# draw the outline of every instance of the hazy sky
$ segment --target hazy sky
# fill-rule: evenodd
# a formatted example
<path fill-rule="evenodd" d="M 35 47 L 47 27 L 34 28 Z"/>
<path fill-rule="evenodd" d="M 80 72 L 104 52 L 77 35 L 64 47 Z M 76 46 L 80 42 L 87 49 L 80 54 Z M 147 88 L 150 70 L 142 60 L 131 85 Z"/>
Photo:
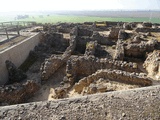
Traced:
<path fill-rule="evenodd" d="M 50 10 L 109 10 L 114 9 L 129 10 L 129 9 L 133 10 L 137 9 L 144 10 L 160 10 L 160 0 L 1 0 L 0 12 L 19 11 L 38 11 L 43 10 L 41 11 Z"/>

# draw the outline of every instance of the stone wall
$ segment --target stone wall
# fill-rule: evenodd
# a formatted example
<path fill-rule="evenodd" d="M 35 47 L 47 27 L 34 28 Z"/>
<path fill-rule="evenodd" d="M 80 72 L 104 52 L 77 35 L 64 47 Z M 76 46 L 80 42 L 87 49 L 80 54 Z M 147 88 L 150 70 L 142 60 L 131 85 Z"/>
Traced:
<path fill-rule="evenodd" d="M 76 26 L 71 30 L 70 35 L 73 36 L 71 35 L 80 36 L 88 36 L 88 37 L 92 36 L 93 32 L 93 31 L 87 28 L 84 28 L 87 26 Z"/>
<path fill-rule="evenodd" d="M 135 31 L 138 32 L 160 32 L 160 28 L 136 28 Z"/>
<path fill-rule="evenodd" d="M 26 82 L 22 83 L 18 83 L 10 85 L 2 86 L 0 88 L 0 105 L 11 104 L 17 104 L 27 102 L 27 99 L 33 96 L 35 92 L 37 92 L 38 91 L 40 86 L 35 82 L 32 80 L 27 80 Z"/>
<path fill-rule="evenodd" d="M 82 28 L 78 28 L 78 36 L 90 36 L 88 37 L 92 36 L 93 32 L 92 30 Z"/>
<path fill-rule="evenodd" d="M 65 49 L 66 49 L 68 45 L 68 41 L 67 40 L 63 38 L 63 34 L 62 33 L 52 32 L 54 31 L 49 31 L 43 34 L 43 46 L 48 48 L 49 49 L 54 48 L 54 50 L 61 51 L 65 51 Z"/>
<path fill-rule="evenodd" d="M 118 36 L 120 29 L 119 27 L 113 27 L 110 29 L 109 38 L 110 39 L 118 39 Z"/>
<path fill-rule="evenodd" d="M 0 67 L 1 65 L 0 70 L 0 85 L 1 85 L 5 84 L 8 80 L 8 73 L 5 62 L 6 60 L 10 60 L 11 61 L 18 67 L 25 61 L 28 56 L 30 51 L 34 49 L 34 48 L 40 41 L 40 39 L 39 39 L 41 35 L 41 33 L 37 33 L 32 36 L 26 39 L 21 42 L 20 42 L 5 50 L 1 52 L 0 53 Z"/>
<path fill-rule="evenodd" d="M 125 57 L 133 57 L 140 58 L 144 58 L 146 54 L 146 52 L 152 52 L 155 48 L 156 43 L 157 45 L 157 41 L 155 40 L 150 40 L 147 42 L 141 41 L 138 45 L 137 43 L 129 44 L 126 46 L 124 46 L 124 51 Z"/>
<path fill-rule="evenodd" d="M 124 49 L 123 45 L 122 40 L 119 39 L 117 42 L 116 49 L 113 57 L 114 57 L 115 60 L 123 60 L 124 56 Z"/>
<path fill-rule="evenodd" d="M 66 70 L 66 78 L 65 76 L 59 87 L 55 88 L 55 93 L 54 98 L 62 98 L 67 94 L 68 90 L 70 90 L 74 84 L 75 83 L 84 77 L 86 77 L 94 73 L 98 70 L 103 69 L 119 69 L 134 72 L 140 72 L 136 63 L 133 63 L 129 62 L 129 63 L 121 61 L 117 61 L 109 59 L 99 59 L 93 56 L 88 56 L 90 57 L 84 56 L 79 57 L 75 56 L 73 56 L 67 61 Z"/>
<path fill-rule="evenodd" d="M 52 55 L 42 63 L 41 68 L 41 79 L 44 80 L 48 80 L 55 72 L 57 70 L 64 64 L 65 64 L 75 49 L 76 47 L 76 41 L 75 36 L 72 36 L 71 38 L 69 47 L 67 47 L 66 51 L 60 56 Z"/>
<path fill-rule="evenodd" d="M 121 61 L 108 59 L 107 58 L 103 59 L 99 59 L 93 56 L 85 57 L 82 56 L 78 57 L 74 56 L 72 57 L 68 60 L 67 65 L 66 72 L 68 76 L 69 74 L 69 77 L 85 77 L 89 75 L 94 73 L 95 72 L 99 69 L 118 69 L 127 71 L 132 72 L 140 72 L 140 71 L 136 63 L 129 62 L 129 63 Z"/>
<path fill-rule="evenodd" d="M 105 80 L 117 81 L 121 83 L 136 84 L 134 85 L 147 86 L 152 85 L 152 81 L 151 81 L 146 77 L 144 73 L 132 73 L 120 70 L 116 70 L 106 69 L 102 70 L 104 69 L 100 70 L 99 70 L 93 74 L 83 78 L 77 83 L 73 86 L 73 90 L 74 88 L 76 93 L 77 92 L 80 94 L 82 92 L 83 88 L 89 86 L 91 83 L 103 78 Z"/>
<path fill-rule="evenodd" d="M 149 75 L 154 76 L 155 76 L 155 77 L 158 81 L 160 78 L 160 50 L 154 50 L 153 52 L 149 54 L 143 65 L 146 70 L 147 71 Z"/>
<path fill-rule="evenodd" d="M 108 39 L 108 37 L 103 36 L 99 34 L 99 33 L 94 31 L 92 37 L 91 35 L 91 39 L 98 42 L 98 44 L 103 45 L 112 45 L 114 43 L 112 41 Z"/>

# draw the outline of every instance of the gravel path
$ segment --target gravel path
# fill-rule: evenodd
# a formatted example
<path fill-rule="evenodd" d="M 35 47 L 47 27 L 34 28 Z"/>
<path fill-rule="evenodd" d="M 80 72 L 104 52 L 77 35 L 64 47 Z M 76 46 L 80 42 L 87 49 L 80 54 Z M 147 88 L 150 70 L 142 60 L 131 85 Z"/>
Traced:
<path fill-rule="evenodd" d="M 16 119 L 23 120 L 33 120 L 31 119 L 38 120 L 159 120 L 160 118 L 160 85 L 156 86 L 153 86 L 144 88 L 140 88 L 132 90 L 123 91 L 119 91 L 92 95 L 79 98 L 66 99 L 54 101 L 48 101 L 23 104 L 3 107 L 0 107 L 0 119 L 3 120 L 18 120 Z"/>

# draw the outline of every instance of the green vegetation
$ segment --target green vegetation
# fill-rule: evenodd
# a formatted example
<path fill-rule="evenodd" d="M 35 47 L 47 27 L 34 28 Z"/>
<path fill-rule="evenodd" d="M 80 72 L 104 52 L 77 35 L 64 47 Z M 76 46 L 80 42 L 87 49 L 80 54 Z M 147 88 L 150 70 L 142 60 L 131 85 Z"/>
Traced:
<path fill-rule="evenodd" d="M 77 16 L 61 15 L 43 16 L 45 15 L 41 16 L 30 16 L 30 17 L 26 19 L 22 19 L 22 20 L 29 21 L 35 21 L 39 23 L 50 23 L 65 22 L 69 22 L 78 23 L 76 22 L 82 23 L 88 21 L 86 22 L 102 21 L 116 21 L 131 22 L 138 22 L 149 21 L 149 18 L 113 18 L 99 17 L 83 16 Z M 160 18 L 153 18 L 152 17 L 151 22 L 156 23 L 160 23 Z"/>
<path fill-rule="evenodd" d="M 149 18 L 126 18 L 128 17 L 124 18 L 119 17 L 121 18 L 116 17 L 118 18 L 101 17 L 84 16 L 80 16 L 64 15 L 47 15 L 49 16 L 45 15 L 36 15 L 34 16 L 29 16 L 29 18 L 23 19 L 19 19 L 19 21 L 34 21 L 38 23 L 52 23 L 63 22 L 67 22 L 80 23 L 87 22 L 102 21 L 116 21 L 131 22 L 138 22 L 149 21 Z M 152 17 L 151 22 L 156 23 L 160 23 L 160 18 L 153 18 Z M 8 19 L 2 18 L 1 17 L 0 22 L 2 21 L 6 21 L 7 20 L 8 22 Z M 11 21 L 13 20 L 15 19 L 11 19 Z"/>

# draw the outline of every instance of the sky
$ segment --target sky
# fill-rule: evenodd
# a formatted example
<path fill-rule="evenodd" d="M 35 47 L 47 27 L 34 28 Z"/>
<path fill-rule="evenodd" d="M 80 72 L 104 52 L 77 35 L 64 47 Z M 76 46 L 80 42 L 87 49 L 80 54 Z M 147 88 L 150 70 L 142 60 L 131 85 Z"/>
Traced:
<path fill-rule="evenodd" d="M 1 0 L 0 3 L 1 4 L 0 8 L 0 12 L 5 12 L 22 11 L 50 11 L 69 10 L 160 10 L 160 0 Z"/>

